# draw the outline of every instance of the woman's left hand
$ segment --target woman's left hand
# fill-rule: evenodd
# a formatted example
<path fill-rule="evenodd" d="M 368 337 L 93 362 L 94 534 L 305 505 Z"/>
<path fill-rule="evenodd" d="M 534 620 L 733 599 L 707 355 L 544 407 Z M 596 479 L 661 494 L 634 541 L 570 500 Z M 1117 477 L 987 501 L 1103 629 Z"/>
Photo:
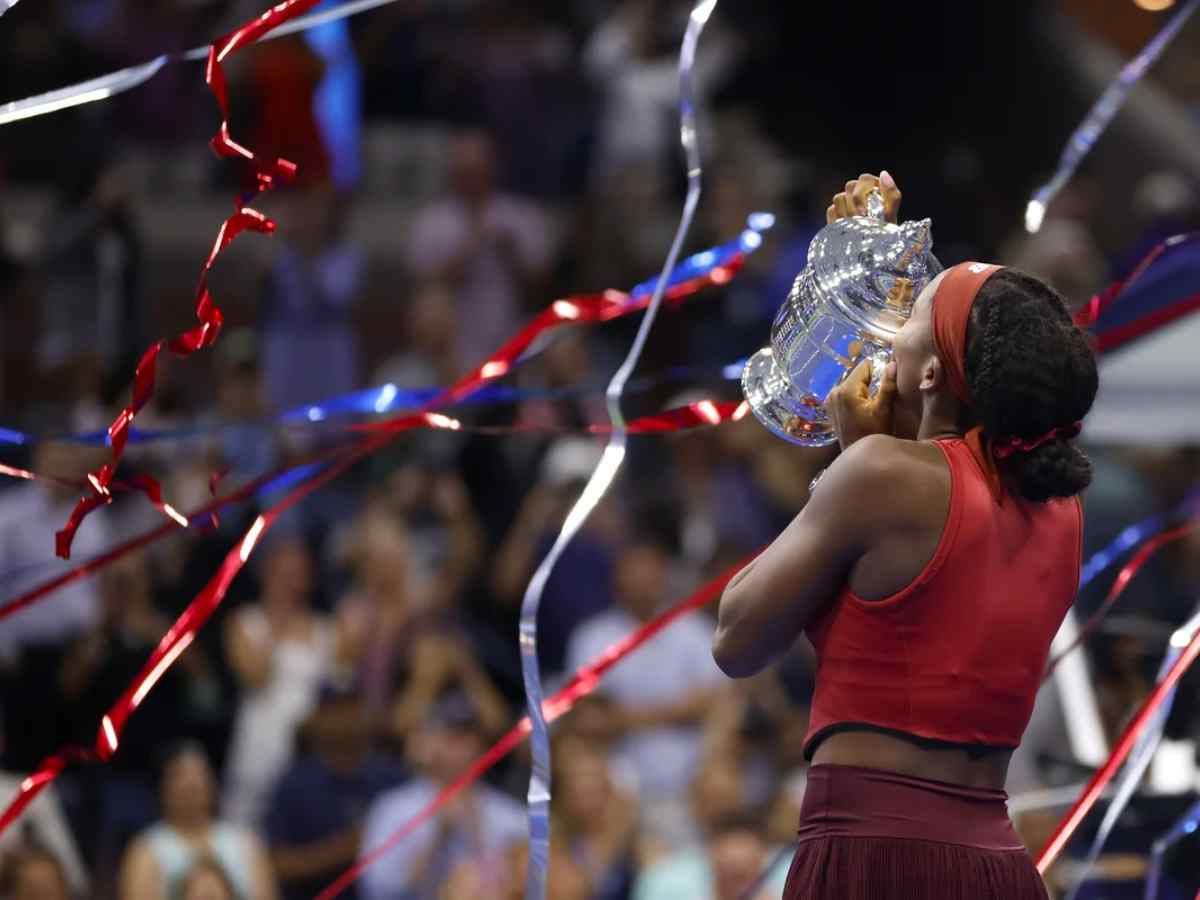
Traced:
<path fill-rule="evenodd" d="M 870 397 L 869 390 L 872 373 L 872 361 L 867 357 L 830 394 L 826 402 L 826 408 L 832 418 L 841 449 L 845 450 L 857 440 L 871 434 L 892 434 L 894 415 L 893 407 L 896 395 L 896 363 L 891 361 L 887 364 L 879 388 L 874 397 Z"/>

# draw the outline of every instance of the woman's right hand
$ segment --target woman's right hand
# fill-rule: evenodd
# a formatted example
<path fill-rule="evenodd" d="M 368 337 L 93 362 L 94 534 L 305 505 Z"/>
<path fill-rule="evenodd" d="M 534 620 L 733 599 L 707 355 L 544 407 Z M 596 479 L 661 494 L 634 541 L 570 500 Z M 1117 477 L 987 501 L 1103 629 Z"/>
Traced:
<path fill-rule="evenodd" d="M 898 213 L 902 196 L 892 176 L 885 170 L 878 176 L 863 173 L 858 179 L 846 182 L 844 191 L 836 194 L 826 212 L 828 224 L 840 219 L 853 216 L 864 216 L 868 214 L 867 198 L 872 191 L 878 190 L 883 198 L 885 220 L 892 223 L 898 222 Z"/>

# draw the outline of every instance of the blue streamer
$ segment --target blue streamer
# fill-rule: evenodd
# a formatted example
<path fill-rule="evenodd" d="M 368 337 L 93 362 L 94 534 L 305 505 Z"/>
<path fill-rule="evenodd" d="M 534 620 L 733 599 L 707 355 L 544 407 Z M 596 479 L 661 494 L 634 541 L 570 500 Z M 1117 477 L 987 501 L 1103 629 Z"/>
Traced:
<path fill-rule="evenodd" d="M 1164 530 L 1178 518 L 1192 515 L 1197 511 L 1193 508 L 1200 502 L 1200 487 L 1191 490 L 1170 513 L 1153 515 L 1123 529 L 1109 544 L 1092 554 L 1082 567 L 1079 586 L 1080 590 L 1087 586 L 1091 581 L 1114 564 L 1129 550 L 1143 543 Z"/>
<path fill-rule="evenodd" d="M 272 419 L 249 423 L 224 423 L 206 426 L 190 425 L 172 429 L 146 430 L 130 428 L 128 439 L 130 445 L 189 438 L 220 433 L 223 429 L 253 426 L 271 428 L 281 425 L 320 423 L 351 416 L 393 413 L 419 409 L 445 389 L 440 387 L 400 388 L 392 383 L 356 391 L 287 411 Z M 755 212 L 748 217 L 747 226 L 735 239 L 692 255 L 673 267 L 666 280 L 665 289 L 708 275 L 716 268 L 727 265 L 739 255 L 751 254 L 762 245 L 762 233 L 774 226 L 775 216 L 769 212 Z M 517 402 L 527 399 L 566 397 L 597 390 L 596 385 L 558 389 L 516 388 L 489 384 L 460 405 Z M 107 430 L 99 430 L 63 435 L 40 436 L 0 426 L 0 444 L 25 446 L 48 440 L 103 447 L 110 446 Z M 639 284 L 630 291 L 630 304 L 653 294 L 656 280 L 650 279 Z M 681 378 L 693 373 L 709 372 L 708 367 L 676 367 L 666 377 Z M 739 379 L 744 359 L 723 367 L 721 378 Z M 526 353 L 516 364 L 523 364 L 536 357 L 540 351 Z"/>
<path fill-rule="evenodd" d="M 1162 871 L 1165 855 L 1169 849 L 1181 840 L 1200 829 L 1200 801 L 1197 801 L 1176 821 L 1168 832 L 1156 839 L 1151 845 L 1150 862 L 1145 883 L 1144 900 L 1158 900 Z"/>

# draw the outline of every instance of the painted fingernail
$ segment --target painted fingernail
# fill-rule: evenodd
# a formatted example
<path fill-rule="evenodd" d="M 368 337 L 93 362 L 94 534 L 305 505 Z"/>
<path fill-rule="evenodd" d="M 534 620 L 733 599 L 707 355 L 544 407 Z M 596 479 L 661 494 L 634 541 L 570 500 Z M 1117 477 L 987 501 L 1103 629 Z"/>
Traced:
<path fill-rule="evenodd" d="M 896 184 L 893 178 L 887 170 L 883 170 L 881 173 L 880 178 L 881 183 L 890 188 L 896 187 Z"/>

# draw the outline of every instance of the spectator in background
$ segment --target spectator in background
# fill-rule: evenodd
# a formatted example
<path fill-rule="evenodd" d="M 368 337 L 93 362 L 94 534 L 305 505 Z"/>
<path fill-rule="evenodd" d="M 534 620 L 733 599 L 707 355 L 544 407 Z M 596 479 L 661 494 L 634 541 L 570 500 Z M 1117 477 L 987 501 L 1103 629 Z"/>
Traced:
<path fill-rule="evenodd" d="M 405 331 L 405 344 L 378 367 L 372 380 L 375 385 L 393 384 L 401 391 L 442 386 L 454 383 L 464 372 L 458 357 L 457 336 L 458 326 L 452 292 L 448 285 L 438 281 L 428 281 L 417 285 L 401 317 Z M 452 465 L 465 440 L 465 435 L 446 429 L 429 429 L 411 432 L 406 438 L 405 446 L 413 455 L 437 465 Z M 386 449 L 378 456 L 387 464 L 391 455 Z"/>
<path fill-rule="evenodd" d="M 176 895 L 197 860 L 210 857 L 216 860 L 236 888 L 238 896 L 250 900 L 275 900 L 277 892 L 265 851 L 251 831 L 213 816 L 215 801 L 215 778 L 202 750 L 193 745 L 182 745 L 167 756 L 161 783 L 162 820 L 145 831 L 128 849 L 122 868 L 120 894 L 121 900 L 166 900 Z"/>
<path fill-rule="evenodd" d="M 87 894 L 88 874 L 64 815 L 54 785 L 48 785 L 29 805 L 20 819 L 0 834 L 0 874 L 8 868 L 7 862 L 20 858 L 29 851 L 39 849 L 52 856 L 59 863 L 73 893 L 82 897 Z M 15 773 L 0 772 L 0 797 L 11 799 L 17 795 L 24 777 Z"/>
<path fill-rule="evenodd" d="M 41 480 L 8 489 L 0 513 L 0 572 L 15 573 L 4 585 L 5 595 L 11 597 L 71 567 L 68 562 L 53 562 L 53 535 L 66 523 L 81 490 L 54 481 Z M 94 581 L 82 579 L 57 589 L 54 594 L 6 619 L 0 631 L 0 659 L 13 659 L 22 648 L 33 644 L 59 646 L 86 631 L 99 620 L 99 608 Z M 32 468 L 39 473 L 70 481 L 82 478 L 103 455 L 80 447 L 44 441 L 34 449 Z M 111 521 L 105 509 L 95 510 L 77 533 L 72 547 L 75 558 L 88 558 L 100 552 L 107 543 Z"/>
<path fill-rule="evenodd" d="M 361 690 L 369 719 L 381 723 L 386 734 L 402 742 L 418 726 L 430 705 L 445 691 L 456 685 L 470 697 L 488 732 L 498 732 L 507 723 L 507 705 L 476 660 L 462 631 L 453 606 L 435 605 L 433 590 L 416 583 L 412 571 L 409 531 L 395 517 L 377 507 L 367 507 L 352 538 L 351 557 L 354 578 L 349 592 L 338 604 L 338 618 L 347 632 L 358 636 L 356 663 L 345 675 Z"/>
<path fill-rule="evenodd" d="M 259 359 L 258 341 L 252 330 L 244 327 L 223 335 L 215 349 L 217 367 L 216 380 L 216 406 L 210 419 L 211 424 L 218 422 L 223 426 L 214 438 L 205 470 L 210 473 L 215 469 L 225 471 L 222 481 L 226 489 L 237 487 L 275 468 L 279 464 L 280 455 L 275 436 L 259 424 L 268 411 Z"/>
<path fill-rule="evenodd" d="M 636 864 L 635 849 L 637 806 L 635 797 L 618 789 L 613 780 L 605 750 L 572 737 L 558 742 L 553 758 L 556 770 L 551 821 L 552 827 L 566 854 L 587 878 L 589 900 L 624 900 L 628 897 Z"/>
<path fill-rule="evenodd" d="M 64 867 L 54 854 L 44 849 L 30 848 L 16 854 L 12 859 L 0 861 L 0 891 L 7 900 L 71 900 L 72 892 Z"/>
<path fill-rule="evenodd" d="M 143 316 L 142 279 L 143 243 L 133 209 L 129 173 L 111 164 L 101 152 L 84 153 L 69 189 L 63 199 L 63 210 L 45 249 L 46 295 L 42 307 L 45 320 L 38 348 L 39 361 L 43 370 L 72 367 L 77 377 L 71 394 L 77 405 L 85 400 L 98 405 L 106 404 L 131 375 L 146 344 Z"/>
<path fill-rule="evenodd" d="M 412 225 L 408 247 L 408 265 L 421 281 L 444 282 L 453 293 L 457 317 L 457 356 L 467 366 L 479 365 L 519 326 L 527 294 L 542 280 L 552 262 L 554 246 L 550 229 L 543 212 L 531 203 L 498 191 L 495 185 L 495 161 L 492 140 L 486 133 L 472 132 L 457 136 L 450 146 L 451 194 L 420 212 Z"/>
<path fill-rule="evenodd" d="M 160 678 L 121 734 L 120 751 L 108 765 L 81 783 L 84 817 L 81 830 L 93 856 L 100 879 L 110 875 L 129 839 L 155 819 L 155 787 L 151 776 L 162 747 L 192 734 L 212 704 L 219 700 L 219 686 L 202 648 L 193 646 Z M 90 632 L 72 644 L 63 661 L 58 680 L 63 695 L 58 713 L 72 725 L 71 743 L 87 746 L 94 738 L 98 724 L 139 673 L 171 624 L 153 608 L 151 573 L 144 553 L 133 553 L 105 568 L 100 577 L 101 621 Z"/>
<path fill-rule="evenodd" d="M 362 248 L 346 239 L 345 228 L 349 202 L 327 185 L 318 184 L 298 189 L 288 195 L 287 209 L 279 217 L 286 238 L 269 273 L 258 318 L 261 334 L 260 363 L 263 369 L 268 402 L 272 412 L 283 412 L 358 388 L 361 375 L 359 341 L 352 309 L 362 289 L 365 268 Z"/>
<path fill-rule="evenodd" d="M 1104 286 L 1107 273 L 1106 261 L 1096 240 L 1084 222 L 1070 218 L 1055 217 L 1046 221 L 1036 237 L 1020 232 L 1003 247 L 1000 256 L 1006 263 L 1043 279 L 1061 293 L 1072 310 L 1079 308 Z"/>
<path fill-rule="evenodd" d="M 485 887 L 506 882 L 509 873 L 506 852 L 512 843 L 526 840 L 526 819 L 523 807 L 511 798 L 478 781 L 462 790 L 437 816 L 416 828 L 407 839 L 373 864 L 362 876 L 360 895 L 366 900 L 437 900 L 439 891 L 460 864 L 470 861 L 479 867 Z M 463 773 L 485 749 L 485 732 L 481 719 L 466 695 L 454 692 L 434 705 L 410 743 L 412 763 L 420 774 L 410 783 L 385 794 L 372 805 L 362 839 L 364 849 L 379 846 L 397 829 L 428 804 L 446 786 Z"/>
<path fill-rule="evenodd" d="M 310 900 L 354 861 L 359 851 L 362 827 L 371 801 L 403 780 L 403 767 L 371 750 L 371 729 L 359 696 L 325 686 L 319 704 L 305 724 L 302 734 L 307 751 L 293 762 L 275 788 L 266 823 L 271 856 L 285 900 Z M 354 885 L 341 895 L 349 900 L 359 897 Z"/>
<path fill-rule="evenodd" d="M 573 541 L 567 545 L 545 586 L 539 619 L 538 660 L 551 675 L 571 671 L 567 657 L 568 641 L 581 624 L 607 610 L 612 605 L 614 560 L 623 525 L 618 498 L 611 494 L 595 509 Z M 539 483 L 526 495 L 493 560 L 491 583 L 496 596 L 512 609 L 518 608 L 531 576 L 550 549 L 567 514 L 602 453 L 601 445 L 584 438 L 564 438 L 552 445 L 542 461 Z"/>
<path fill-rule="evenodd" d="M 436 900 L 478 900 L 483 897 L 499 900 L 521 900 L 525 898 L 528 857 L 527 841 L 517 841 L 511 844 L 507 854 L 508 866 L 506 871 L 489 871 L 475 861 L 468 860 L 458 864 L 447 881 L 436 895 Z M 552 839 L 549 848 L 549 866 L 546 882 L 546 900 L 592 900 L 588 879 L 585 874 L 561 845 Z"/>
<path fill-rule="evenodd" d="M 307 548 L 297 540 L 283 539 L 268 548 L 264 564 L 262 592 L 258 602 L 238 609 L 228 621 L 226 637 L 227 656 L 242 688 L 242 700 L 237 714 L 227 762 L 224 811 L 231 820 L 252 825 L 261 819 L 269 792 L 292 756 L 294 733 L 314 706 L 320 685 L 337 661 L 348 664 L 355 649 L 349 633 L 336 634 L 332 622 L 312 610 L 313 563 Z"/>
<path fill-rule="evenodd" d="M 743 813 L 735 813 L 721 818 L 714 822 L 708 835 L 705 853 L 687 864 L 674 862 L 647 870 L 637 881 L 632 900 L 763 900 L 780 896 L 786 879 L 788 864 L 786 859 L 774 867 L 766 882 L 759 890 L 749 893 L 771 860 L 769 850 L 757 817 Z"/>
<path fill-rule="evenodd" d="M 718 824 L 709 839 L 709 858 L 712 875 L 711 900 L 744 900 L 749 894 L 750 900 L 766 900 L 779 890 L 779 886 L 765 886 L 757 891 L 752 891 L 769 861 L 768 848 L 758 822 L 752 816 L 722 821 Z"/>
<path fill-rule="evenodd" d="M 418 589 L 428 596 L 428 605 L 434 610 L 448 611 L 456 606 L 465 587 L 475 576 L 483 555 L 485 538 L 466 488 L 453 466 L 445 464 L 436 466 L 409 461 L 391 471 L 378 490 L 368 497 L 368 505 L 402 524 L 407 535 L 414 580 Z"/>
<path fill-rule="evenodd" d="M 617 746 L 617 755 L 636 775 L 646 832 L 673 847 L 687 839 L 689 827 L 686 803 L 680 801 L 700 762 L 702 749 L 701 722 L 721 694 L 723 680 L 710 655 L 710 624 L 698 614 L 682 618 L 650 640 L 645 650 L 622 661 L 606 677 L 604 690 L 615 702 L 614 716 L 616 731 L 625 735 Z M 615 606 L 584 623 L 571 638 L 567 654 L 567 671 L 574 671 L 595 658 L 663 610 L 668 596 L 671 557 L 665 547 L 646 539 L 631 542 L 619 555 L 616 572 Z"/>

